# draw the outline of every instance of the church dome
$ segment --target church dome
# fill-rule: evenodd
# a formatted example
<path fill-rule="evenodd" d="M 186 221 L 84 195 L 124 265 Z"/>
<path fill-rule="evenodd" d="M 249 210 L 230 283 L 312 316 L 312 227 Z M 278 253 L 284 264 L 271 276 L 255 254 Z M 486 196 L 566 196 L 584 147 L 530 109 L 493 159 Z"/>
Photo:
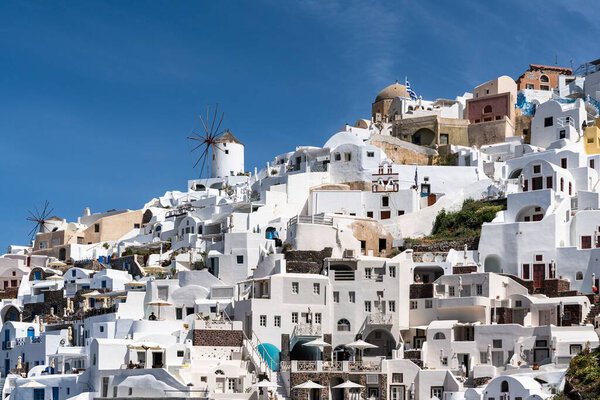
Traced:
<path fill-rule="evenodd" d="M 374 102 L 378 102 L 382 100 L 388 99 L 392 99 L 398 97 L 408 97 L 406 87 L 397 82 L 388 86 L 379 92 Z"/>

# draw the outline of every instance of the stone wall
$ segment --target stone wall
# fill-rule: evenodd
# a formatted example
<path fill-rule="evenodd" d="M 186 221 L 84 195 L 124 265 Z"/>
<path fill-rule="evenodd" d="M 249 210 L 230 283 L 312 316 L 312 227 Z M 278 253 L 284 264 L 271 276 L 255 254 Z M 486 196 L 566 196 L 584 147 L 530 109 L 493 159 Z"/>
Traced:
<path fill-rule="evenodd" d="M 308 261 L 286 261 L 286 273 L 297 273 L 316 274 L 320 274 L 322 267 L 321 263 L 316 262 Z"/>
<path fill-rule="evenodd" d="M 453 267 L 453 274 L 466 274 L 473 273 L 477 272 L 477 266 L 475 265 L 470 265 L 468 266 L 457 266 Z"/>
<path fill-rule="evenodd" d="M 193 331 L 193 346 L 215 346 L 238 347 L 243 346 L 243 332 L 238 330 L 223 330 L 201 329 L 197 329 Z"/>
<path fill-rule="evenodd" d="M 426 239 L 406 240 L 404 246 L 405 249 L 411 249 L 415 252 L 439 252 L 446 253 L 451 249 L 460 250 L 464 249 L 465 243 L 469 250 L 478 250 L 479 237 L 475 238 L 466 238 L 447 240 Z"/>
<path fill-rule="evenodd" d="M 437 153 L 433 150 L 421 147 L 407 142 L 403 142 L 397 138 L 384 136 L 376 136 L 371 142 L 371 144 L 383 150 L 391 161 L 396 164 L 403 164 L 432 165 Z M 410 145 L 415 147 L 414 149 L 407 146 Z"/>
<path fill-rule="evenodd" d="M 469 125 L 468 131 L 469 141 L 470 145 L 478 147 L 485 145 L 504 142 L 506 138 L 514 135 L 514 127 L 509 119 L 503 118 L 502 120 L 479 123 Z"/>
<path fill-rule="evenodd" d="M 433 298 L 433 291 L 434 283 L 416 283 L 410 285 L 409 293 L 410 299 L 424 299 Z"/>
<path fill-rule="evenodd" d="M 124 271 L 128 271 L 133 277 L 138 276 L 142 276 L 145 274 L 140 270 L 140 266 L 142 266 L 144 261 L 144 257 L 140 255 L 130 255 L 111 259 L 110 264 L 113 269 Z M 125 263 L 129 263 L 129 269 L 125 268 Z"/>
<path fill-rule="evenodd" d="M 324 259 L 332 256 L 333 249 L 331 247 L 327 247 L 320 251 L 294 250 L 285 251 L 284 254 L 286 261 L 287 271 L 290 272 L 311 273 L 315 273 L 319 274 L 324 264 Z"/>
<path fill-rule="evenodd" d="M 44 302 L 24 304 L 23 320 L 27 322 L 32 321 L 35 315 L 43 316 L 51 314 L 51 309 L 54 308 L 54 315 L 63 316 L 63 311 L 66 306 L 66 298 L 65 298 L 62 290 L 57 290 L 53 291 L 44 291 Z"/>
<path fill-rule="evenodd" d="M 18 288 L 16 287 L 9 287 L 0 291 L 0 299 L 15 299 L 17 298 Z"/>

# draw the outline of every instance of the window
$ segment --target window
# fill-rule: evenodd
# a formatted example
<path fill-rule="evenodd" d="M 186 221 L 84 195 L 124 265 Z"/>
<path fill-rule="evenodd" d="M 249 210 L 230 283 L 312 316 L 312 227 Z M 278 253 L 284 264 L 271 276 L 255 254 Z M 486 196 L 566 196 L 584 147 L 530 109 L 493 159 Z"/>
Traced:
<path fill-rule="evenodd" d="M 351 332 L 350 331 L 351 327 L 350 322 L 346 319 L 340 319 L 337 324 L 337 331 Z"/>
<path fill-rule="evenodd" d="M 313 294 L 315 295 L 319 295 L 320 293 L 320 284 L 318 283 L 313 283 Z"/>
<path fill-rule="evenodd" d="M 181 320 L 183 317 L 183 309 L 181 308 L 176 308 L 176 318 L 177 320 Z"/>
<path fill-rule="evenodd" d="M 442 399 L 444 391 L 444 388 L 442 387 L 432 387 L 431 390 L 431 397 L 437 397 L 438 399 Z"/>
<path fill-rule="evenodd" d="M 372 273 L 372 269 L 370 268 L 365 268 L 365 279 L 371 279 Z"/>
<path fill-rule="evenodd" d="M 368 218 L 373 218 L 373 211 L 367 211 L 366 215 L 367 215 Z"/>
<path fill-rule="evenodd" d="M 100 231 L 100 225 L 101 224 L 98 223 L 94 224 L 94 231 L 95 233 L 99 233 Z"/>
<path fill-rule="evenodd" d="M 431 299 L 426 299 L 425 302 L 425 308 L 427 309 L 431 309 L 433 305 L 433 300 Z"/>
<path fill-rule="evenodd" d="M 41 389 L 35 388 L 33 390 L 33 400 L 44 400 L 45 398 L 45 389 Z"/>
<path fill-rule="evenodd" d="M 182 350 L 177 350 L 177 357 L 184 357 L 184 351 Z"/>
<path fill-rule="evenodd" d="M 530 278 L 530 265 L 528 264 L 523 264 L 522 269 L 522 278 L 525 280 L 529 280 Z"/>
<path fill-rule="evenodd" d="M 567 167 L 567 158 L 561 158 L 560 164 L 561 162 L 561 168 L 566 169 Z"/>
<path fill-rule="evenodd" d="M 317 324 L 321 324 L 322 322 L 322 314 L 320 313 L 315 313 L 315 323 Z"/>
<path fill-rule="evenodd" d="M 455 288 L 454 286 L 450 286 L 449 289 L 449 295 L 450 297 L 454 297 L 455 295 Z"/>
<path fill-rule="evenodd" d="M 446 339 L 445 334 L 441 332 L 436 332 L 433 338 L 435 340 L 444 340 Z"/>
<path fill-rule="evenodd" d="M 373 158 L 375 156 L 375 152 L 371 151 L 366 151 L 368 152 L 366 154 L 368 158 Z"/>
<path fill-rule="evenodd" d="M 281 316 L 277 315 L 275 316 L 274 317 L 274 326 L 276 327 L 280 327 L 281 325 Z"/>
<path fill-rule="evenodd" d="M 445 133 L 441 133 L 440 136 L 440 144 L 443 145 L 447 145 L 449 142 L 449 134 Z"/>
<path fill-rule="evenodd" d="M 350 160 L 351 162 L 352 156 L 351 158 L 351 153 L 347 152 L 348 153 L 344 153 L 344 157 L 345 161 L 349 162 Z"/>
<path fill-rule="evenodd" d="M 571 195 L 572 193 L 572 182 L 569 182 L 568 187 L 568 194 Z"/>
<path fill-rule="evenodd" d="M 594 159 L 590 159 L 589 162 L 589 167 L 593 169 L 595 169 L 595 161 Z"/>
<path fill-rule="evenodd" d="M 267 323 L 267 319 L 266 315 L 260 315 L 259 320 L 260 326 L 265 327 L 266 327 Z"/>
<path fill-rule="evenodd" d="M 582 271 L 578 271 L 577 270 L 575 279 L 578 280 L 583 280 L 583 275 Z"/>
<path fill-rule="evenodd" d="M 534 174 L 538 174 L 541 173 L 541 165 L 534 165 L 533 168 L 533 172 Z"/>
<path fill-rule="evenodd" d="M 492 345 L 493 348 L 502 348 L 502 340 L 500 339 L 494 339 Z"/>
<path fill-rule="evenodd" d="M 526 89 L 530 89 L 530 90 L 534 89 L 534 85 L 532 84 L 526 84 Z"/>
<path fill-rule="evenodd" d="M 365 301 L 364 304 L 364 308 L 365 312 L 371 312 L 371 301 Z"/>
<path fill-rule="evenodd" d="M 522 307 L 522 301 L 520 300 L 516 300 L 515 305 L 515 307 L 519 308 Z"/>
<path fill-rule="evenodd" d="M 553 186 L 553 178 L 552 176 L 548 176 L 547 178 L 546 176 L 546 187 L 547 189 L 551 189 Z"/>
<path fill-rule="evenodd" d="M 299 282 L 292 282 L 292 294 L 298 294 L 299 292 Z"/>
<path fill-rule="evenodd" d="M 115 385 L 113 388 L 113 397 L 115 397 L 116 398 L 118 394 L 118 386 Z"/>
<path fill-rule="evenodd" d="M 340 161 L 341 159 L 341 154 L 339 153 L 334 153 L 334 161 Z"/>
<path fill-rule="evenodd" d="M 382 207 L 389 207 L 389 196 L 382 196 L 382 203 L 381 201 Z"/>
<path fill-rule="evenodd" d="M 584 249 L 589 249 L 592 247 L 592 243 L 591 236 L 582 236 L 581 239 L 581 248 Z"/>
<path fill-rule="evenodd" d="M 394 266 L 390 266 L 389 269 L 389 276 L 393 278 L 397 277 L 396 276 L 396 267 Z"/>
<path fill-rule="evenodd" d="M 540 90 L 548 91 L 550 90 L 550 86 L 546 85 L 540 85 Z"/>
<path fill-rule="evenodd" d="M 561 177 L 560 180 L 560 191 L 563 192 L 564 190 L 564 178 Z"/>
<path fill-rule="evenodd" d="M 544 120 L 544 127 L 549 127 L 553 126 L 553 117 L 545 117 Z"/>
<path fill-rule="evenodd" d="M 244 256 L 242 255 L 238 255 L 236 256 L 237 264 L 243 264 L 244 262 Z"/>
<path fill-rule="evenodd" d="M 418 302 L 416 300 L 412 300 L 411 302 L 410 300 L 410 309 L 413 310 L 418 308 Z"/>
<path fill-rule="evenodd" d="M 549 82 L 549 79 L 547 75 L 541 75 L 540 78 L 540 82 L 547 83 Z"/>
<path fill-rule="evenodd" d="M 100 325 L 99 327 L 99 331 L 100 333 L 104 333 L 104 326 Z"/>
<path fill-rule="evenodd" d="M 582 350 L 582 346 L 579 344 L 573 344 L 571 345 L 570 346 L 570 355 L 572 355 L 574 356 L 579 354 Z"/>
<path fill-rule="evenodd" d="M 388 311 L 390 312 L 394 312 L 396 311 L 395 302 L 396 301 L 388 301 Z"/>
<path fill-rule="evenodd" d="M 392 376 L 392 383 L 403 383 L 403 374 L 401 373 L 393 373 Z"/>
<path fill-rule="evenodd" d="M 508 381 L 505 380 L 501 382 L 501 392 L 504 393 L 508 393 L 509 391 L 509 385 Z"/>
<path fill-rule="evenodd" d="M 535 255 L 535 261 L 543 261 L 543 256 L 544 255 L 539 254 Z"/>
<path fill-rule="evenodd" d="M 385 210 L 380 212 L 380 218 L 381 220 L 390 219 L 391 217 L 391 212 L 389 210 Z"/>
<path fill-rule="evenodd" d="M 405 213 L 405 211 L 403 210 L 398 210 L 397 213 L 398 216 L 404 215 Z"/>
<path fill-rule="evenodd" d="M 483 294 L 483 285 L 481 284 L 477 284 L 476 287 L 476 295 L 478 296 L 482 296 Z"/>
<path fill-rule="evenodd" d="M 486 105 L 483 109 L 483 113 L 485 114 L 489 114 L 492 113 L 492 106 L 490 105 Z"/>
<path fill-rule="evenodd" d="M 234 391 L 235 389 L 235 379 L 229 378 L 227 380 L 228 390 L 230 391 Z"/>
<path fill-rule="evenodd" d="M 594 143 L 594 138 L 587 138 L 587 143 L 590 144 Z"/>
<path fill-rule="evenodd" d="M 297 324 L 298 322 L 298 314 L 297 312 L 293 312 L 292 315 L 292 322 L 293 324 Z"/>
<path fill-rule="evenodd" d="M 566 130 L 563 129 L 559 131 L 559 139 L 563 139 L 566 138 Z"/>
<path fill-rule="evenodd" d="M 194 314 L 194 307 L 186 307 L 186 315 L 189 315 Z"/>
<path fill-rule="evenodd" d="M 355 303 L 355 293 L 354 291 L 350 291 L 348 294 L 348 302 L 351 303 Z"/>
<path fill-rule="evenodd" d="M 333 302 L 335 303 L 339 303 L 339 293 L 338 291 L 334 291 L 333 294 Z"/>
<path fill-rule="evenodd" d="M 543 189 L 543 177 L 539 176 L 540 177 L 534 177 L 531 179 L 532 183 L 532 190 L 539 190 Z"/>

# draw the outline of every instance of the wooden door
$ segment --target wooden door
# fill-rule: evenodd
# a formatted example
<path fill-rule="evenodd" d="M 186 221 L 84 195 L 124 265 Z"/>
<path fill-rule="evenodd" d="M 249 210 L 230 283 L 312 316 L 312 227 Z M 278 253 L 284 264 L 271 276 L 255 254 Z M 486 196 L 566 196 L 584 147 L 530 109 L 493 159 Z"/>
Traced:
<path fill-rule="evenodd" d="M 545 264 L 534 264 L 533 267 L 533 276 L 534 288 L 541 288 L 545 279 Z"/>

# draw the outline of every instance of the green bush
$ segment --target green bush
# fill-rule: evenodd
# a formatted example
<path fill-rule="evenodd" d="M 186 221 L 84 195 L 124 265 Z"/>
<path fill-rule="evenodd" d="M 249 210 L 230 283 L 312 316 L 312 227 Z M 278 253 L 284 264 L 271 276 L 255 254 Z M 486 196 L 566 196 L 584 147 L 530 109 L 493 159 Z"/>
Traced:
<path fill-rule="evenodd" d="M 482 224 L 493 220 L 498 212 L 504 210 L 503 206 L 497 205 L 491 205 L 482 201 L 476 201 L 472 199 L 468 199 L 463 202 L 461 210 L 454 212 L 448 212 L 443 209 L 439 212 L 435 220 L 431 235 L 431 238 L 442 239 L 450 239 L 476 237 L 480 235 Z"/>

